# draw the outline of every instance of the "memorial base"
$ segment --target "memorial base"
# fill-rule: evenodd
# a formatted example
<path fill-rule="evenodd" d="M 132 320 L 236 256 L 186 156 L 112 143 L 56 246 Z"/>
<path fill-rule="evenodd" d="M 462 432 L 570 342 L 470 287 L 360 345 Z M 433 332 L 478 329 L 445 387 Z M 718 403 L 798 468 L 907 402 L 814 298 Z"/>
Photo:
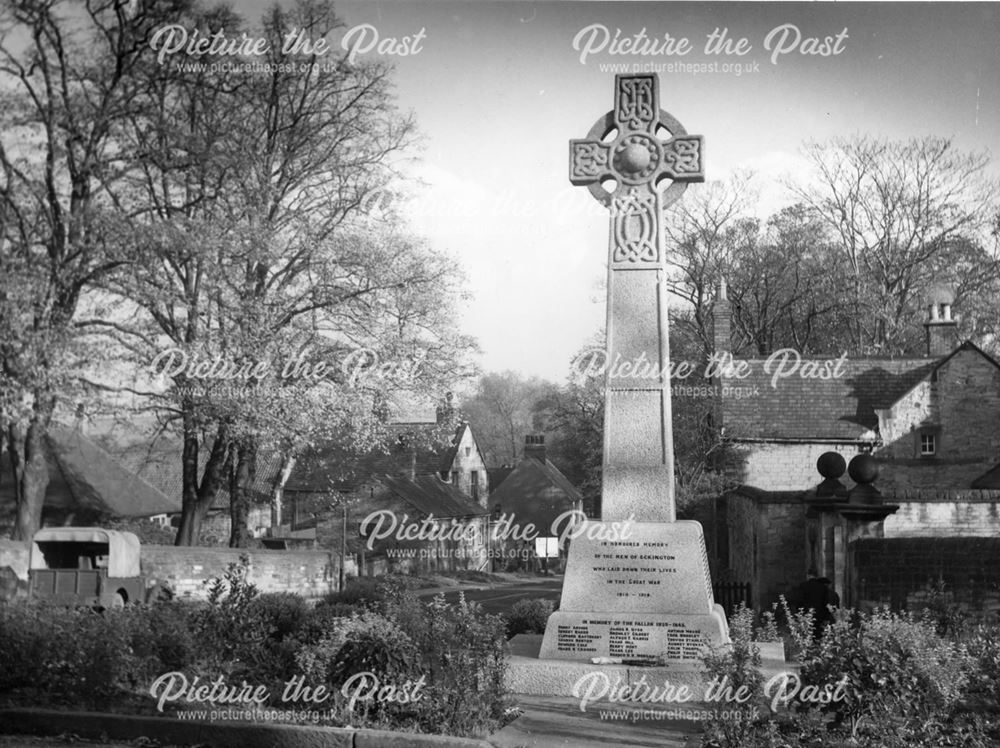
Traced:
<path fill-rule="evenodd" d="M 543 636 L 523 634 L 514 637 L 509 643 L 510 653 L 506 678 L 506 686 L 513 694 L 540 695 L 578 698 L 588 690 L 593 693 L 607 683 L 608 692 L 601 702 L 609 701 L 614 692 L 621 693 L 622 686 L 633 686 L 640 683 L 661 689 L 667 684 L 673 688 L 686 687 L 692 696 L 690 703 L 706 703 L 704 696 L 711 680 L 702 662 L 653 666 L 617 664 L 597 664 L 579 661 L 540 659 L 539 654 Z M 782 672 L 797 671 L 797 667 L 786 664 L 781 643 L 755 643 L 762 655 L 761 671 L 765 681 Z"/>
<path fill-rule="evenodd" d="M 637 664 L 662 664 L 685 665 L 699 662 L 708 649 L 724 645 L 728 640 L 728 630 L 724 612 L 719 606 L 708 615 L 685 615 L 618 612 L 614 613 L 582 613 L 574 611 L 558 611 L 549 616 L 540 655 L 545 659 L 590 660 L 595 657 L 619 659 Z"/>
<path fill-rule="evenodd" d="M 706 551 L 701 524 L 692 521 L 662 522 L 587 522 L 582 524 L 571 541 L 559 610 L 548 619 L 539 657 L 543 659 L 591 662 L 592 658 L 616 658 L 628 664 L 666 664 L 698 666 L 707 651 L 729 643 L 728 628 L 723 609 L 714 603 Z"/>

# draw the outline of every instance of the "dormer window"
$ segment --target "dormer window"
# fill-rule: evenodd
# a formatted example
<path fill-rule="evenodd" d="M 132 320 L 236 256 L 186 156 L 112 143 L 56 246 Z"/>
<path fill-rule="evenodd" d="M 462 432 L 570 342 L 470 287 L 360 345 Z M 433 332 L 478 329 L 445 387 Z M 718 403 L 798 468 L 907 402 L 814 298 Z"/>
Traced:
<path fill-rule="evenodd" d="M 939 426 L 926 426 L 918 428 L 914 436 L 914 450 L 915 456 L 919 459 L 935 459 L 940 457 L 941 451 L 941 430 Z"/>
<path fill-rule="evenodd" d="M 920 456 L 925 457 L 934 456 L 937 451 L 937 444 L 936 435 L 933 433 L 922 433 L 920 436 Z"/>

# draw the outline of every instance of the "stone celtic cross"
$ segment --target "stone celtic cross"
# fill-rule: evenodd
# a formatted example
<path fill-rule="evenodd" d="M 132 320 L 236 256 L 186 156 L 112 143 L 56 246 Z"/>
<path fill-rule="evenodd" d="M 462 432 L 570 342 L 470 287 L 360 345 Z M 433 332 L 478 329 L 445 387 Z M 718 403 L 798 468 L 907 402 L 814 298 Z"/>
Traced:
<path fill-rule="evenodd" d="M 602 520 L 674 521 L 676 517 L 674 496 L 667 307 L 662 220 L 663 210 L 680 198 L 689 183 L 703 181 L 703 137 L 689 135 L 676 119 L 659 107 L 657 75 L 616 75 L 614 109 L 596 122 L 585 139 L 570 140 L 570 181 L 575 185 L 588 187 L 592 195 L 611 211 L 607 292 L 608 298 L 602 500 Z M 616 184 L 610 191 L 602 185 L 610 180 Z"/>

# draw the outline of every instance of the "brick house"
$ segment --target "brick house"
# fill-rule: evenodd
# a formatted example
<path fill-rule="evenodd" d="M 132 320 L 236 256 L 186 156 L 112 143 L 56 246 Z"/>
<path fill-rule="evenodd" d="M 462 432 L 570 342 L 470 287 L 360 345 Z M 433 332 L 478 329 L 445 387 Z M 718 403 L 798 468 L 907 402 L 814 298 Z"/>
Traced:
<path fill-rule="evenodd" d="M 826 372 L 828 377 L 774 376 L 782 364 L 778 357 L 747 360 L 749 373 L 743 380 L 719 383 L 721 391 L 716 419 L 723 436 L 725 469 L 737 487 L 718 501 L 713 545 L 715 574 L 722 579 L 751 584 L 752 603 L 766 606 L 804 580 L 810 566 L 831 578 L 843 602 L 870 602 L 864 587 L 873 570 L 864 568 L 864 559 L 885 558 L 869 546 L 889 538 L 1000 537 L 1000 363 L 969 341 L 959 343 L 949 295 L 938 293 L 928 307 L 925 356 L 906 358 L 801 357 L 796 371 Z M 824 478 L 817 471 L 819 456 L 833 452 L 849 462 L 859 455 L 870 455 L 876 463 L 875 493 L 860 491 L 849 475 L 839 475 L 836 496 L 816 492 Z M 715 347 L 717 351 L 729 350 L 729 304 L 723 293 L 716 301 Z M 933 574 L 908 575 L 901 570 L 891 600 L 906 602 Z M 951 565 L 957 574 L 952 585 L 968 586 L 977 574 Z M 882 504 L 882 510 L 857 511 L 858 504 Z M 860 540 L 867 542 L 865 555 L 857 556 Z M 796 360 L 788 353 L 786 372 Z M 946 563 L 935 574 L 946 576 Z"/>

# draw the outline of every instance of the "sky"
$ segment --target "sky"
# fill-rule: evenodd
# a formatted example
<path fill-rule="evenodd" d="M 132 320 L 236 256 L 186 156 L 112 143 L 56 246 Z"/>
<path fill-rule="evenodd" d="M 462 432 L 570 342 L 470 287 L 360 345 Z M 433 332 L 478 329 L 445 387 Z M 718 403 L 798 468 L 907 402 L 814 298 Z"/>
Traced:
<path fill-rule="evenodd" d="M 568 184 L 568 140 L 581 137 L 612 107 L 615 72 L 660 72 L 660 104 L 692 134 L 704 135 L 706 179 L 723 179 L 737 170 L 754 169 L 764 214 L 789 202 L 779 180 L 806 174 L 801 143 L 856 133 L 902 139 L 931 135 L 951 137 L 961 150 L 988 150 L 1000 146 L 1000 6 L 983 3 L 897 3 L 471 2 L 366 0 L 336 4 L 346 26 L 330 43 L 353 51 L 357 59 L 381 58 L 394 64 L 398 107 L 413 112 L 423 137 L 419 158 L 405 167 L 424 184 L 406 211 L 414 229 L 434 247 L 454 256 L 466 272 L 468 299 L 461 304 L 457 326 L 480 340 L 482 368 L 489 371 L 511 370 L 560 382 L 568 376 L 570 359 L 603 326 L 608 214 L 585 190 Z M 638 51 L 620 43 L 640 33 L 657 44 Z M 234 5 L 252 19 L 266 3 L 238 2 Z M 723 34 L 731 45 L 708 51 L 706 42 Z"/>

